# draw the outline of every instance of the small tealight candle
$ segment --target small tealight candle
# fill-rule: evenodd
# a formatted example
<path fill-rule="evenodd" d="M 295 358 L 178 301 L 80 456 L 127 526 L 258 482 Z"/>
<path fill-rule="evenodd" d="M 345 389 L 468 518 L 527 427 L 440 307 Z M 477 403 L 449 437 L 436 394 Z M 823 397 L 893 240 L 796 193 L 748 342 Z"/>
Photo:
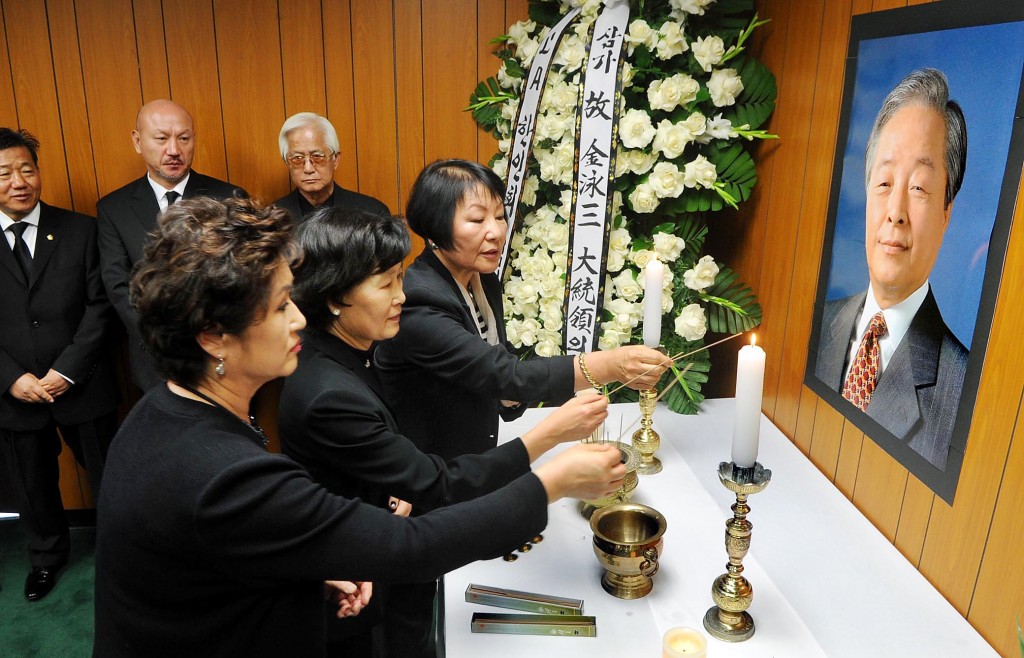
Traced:
<path fill-rule="evenodd" d="M 663 658 L 707 658 L 707 641 L 703 634 L 693 628 L 685 627 L 676 627 L 668 630 L 665 634 L 663 640 Z"/>
<path fill-rule="evenodd" d="M 642 333 L 644 345 L 649 347 L 656 348 L 660 345 L 662 318 L 662 297 L 664 277 L 664 265 L 656 258 L 652 258 L 647 264 L 645 270 L 645 277 Z"/>

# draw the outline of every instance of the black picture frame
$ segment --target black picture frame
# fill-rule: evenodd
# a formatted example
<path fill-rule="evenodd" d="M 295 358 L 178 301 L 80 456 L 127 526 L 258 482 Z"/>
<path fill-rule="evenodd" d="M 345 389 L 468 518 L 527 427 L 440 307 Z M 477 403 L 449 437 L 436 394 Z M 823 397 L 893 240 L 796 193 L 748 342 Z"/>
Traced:
<path fill-rule="evenodd" d="M 1024 156 L 1024 2 L 1013 0 L 983 3 L 944 1 L 857 16 L 852 19 L 840 123 L 838 131 L 828 212 L 804 383 L 949 504 L 953 502 L 963 462 L 1005 257 Z M 884 96 L 910 72 L 926 67 L 942 70 L 949 80 L 950 98 L 963 106 L 968 136 L 968 157 L 963 186 L 955 201 L 943 244 L 929 280 L 942 316 L 950 331 L 970 350 L 944 467 L 936 466 L 880 422 L 851 403 L 817 375 L 822 355 L 823 317 L 828 303 L 866 289 L 864 145 Z M 835 332 L 836 321 L 825 331 Z M 857 226 L 859 230 L 859 259 L 857 252 Z"/>

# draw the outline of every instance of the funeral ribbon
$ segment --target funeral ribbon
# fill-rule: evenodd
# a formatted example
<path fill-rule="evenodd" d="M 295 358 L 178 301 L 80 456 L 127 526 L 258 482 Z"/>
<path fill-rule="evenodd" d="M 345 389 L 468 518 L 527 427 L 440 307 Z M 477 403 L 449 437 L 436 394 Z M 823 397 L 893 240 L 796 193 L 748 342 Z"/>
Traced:
<path fill-rule="evenodd" d="M 565 324 L 563 348 L 567 354 L 586 352 L 597 348 L 599 322 L 603 304 L 607 246 L 611 223 L 615 155 L 620 99 L 619 73 L 629 16 L 629 7 L 627 1 L 609 1 L 593 25 L 584 77 L 577 106 L 575 157 L 577 166 L 573 186 L 572 214 L 570 218 L 570 251 L 567 263 L 564 311 Z"/>
<path fill-rule="evenodd" d="M 532 63 L 529 74 L 522 93 L 510 150 L 504 205 L 508 226 L 505 242 L 497 274 L 503 279 L 510 251 L 513 231 L 517 223 L 517 211 L 526 177 L 527 166 L 536 126 L 539 106 L 545 86 L 548 71 L 558 46 L 565 31 L 580 13 L 581 8 L 575 8 L 564 16 L 548 33 L 541 43 Z"/>

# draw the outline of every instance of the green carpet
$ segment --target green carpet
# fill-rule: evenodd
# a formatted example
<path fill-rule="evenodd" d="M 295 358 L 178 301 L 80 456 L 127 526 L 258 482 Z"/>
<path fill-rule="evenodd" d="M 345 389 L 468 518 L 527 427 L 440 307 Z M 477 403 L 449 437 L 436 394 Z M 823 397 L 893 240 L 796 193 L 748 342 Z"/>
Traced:
<path fill-rule="evenodd" d="M 0 521 L 0 638 L 0 656 L 7 658 L 74 658 L 91 656 L 93 633 L 93 597 L 95 529 L 90 527 L 71 529 L 71 553 L 68 565 L 61 571 L 56 585 L 49 595 L 40 601 L 29 603 L 23 595 L 24 581 L 29 569 L 26 551 L 26 540 L 19 521 Z"/>

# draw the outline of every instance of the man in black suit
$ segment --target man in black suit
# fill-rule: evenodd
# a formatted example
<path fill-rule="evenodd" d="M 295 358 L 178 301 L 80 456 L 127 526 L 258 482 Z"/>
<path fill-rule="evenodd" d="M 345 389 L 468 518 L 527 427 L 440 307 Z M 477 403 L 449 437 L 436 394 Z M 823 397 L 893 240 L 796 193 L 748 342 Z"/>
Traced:
<path fill-rule="evenodd" d="M 945 75 L 935 69 L 923 69 L 909 74 L 887 96 L 873 126 L 866 152 L 866 252 L 870 281 L 867 291 L 825 304 L 815 372 L 817 377 L 842 395 L 935 466 L 945 469 L 969 353 L 944 323 L 927 279 L 937 258 L 966 166 L 967 140 L 966 121 L 958 104 L 950 99 Z"/>
<path fill-rule="evenodd" d="M 289 211 L 294 220 L 300 221 L 322 206 L 359 210 L 381 215 L 390 215 L 389 207 L 375 198 L 345 189 L 336 184 L 333 179 L 340 160 L 340 145 L 336 130 L 326 118 L 311 112 L 302 112 L 289 117 L 282 126 L 279 136 L 279 145 L 282 157 L 288 168 L 293 191 L 272 204 Z"/>
<path fill-rule="evenodd" d="M 204 196 L 221 199 L 236 195 L 246 196 L 245 190 L 191 170 L 196 134 L 191 116 L 185 108 L 169 100 L 154 100 L 143 106 L 138 113 L 136 128 L 130 133 L 135 150 L 143 157 L 148 171 L 146 175 L 108 194 L 98 202 L 99 245 L 103 282 L 109 296 L 128 333 L 132 381 L 144 391 L 163 381 L 143 345 L 137 327 L 136 317 L 128 299 L 128 284 L 133 266 L 140 258 L 149 233 L 155 228 L 158 214 L 177 199 Z"/>
<path fill-rule="evenodd" d="M 106 450 L 116 428 L 117 393 L 103 344 L 114 315 L 101 283 L 95 219 L 40 202 L 41 183 L 37 155 L 38 141 L 28 133 L 0 127 L 0 228 L 5 236 L 0 248 L 0 427 L 0 473 L 10 489 L 27 534 L 31 569 L 25 584 L 25 596 L 32 602 L 45 596 L 54 586 L 57 573 L 68 560 L 70 540 L 59 488 L 58 456 L 61 450 L 61 434 L 79 462 L 87 468 L 94 495 L 98 495 Z"/>

